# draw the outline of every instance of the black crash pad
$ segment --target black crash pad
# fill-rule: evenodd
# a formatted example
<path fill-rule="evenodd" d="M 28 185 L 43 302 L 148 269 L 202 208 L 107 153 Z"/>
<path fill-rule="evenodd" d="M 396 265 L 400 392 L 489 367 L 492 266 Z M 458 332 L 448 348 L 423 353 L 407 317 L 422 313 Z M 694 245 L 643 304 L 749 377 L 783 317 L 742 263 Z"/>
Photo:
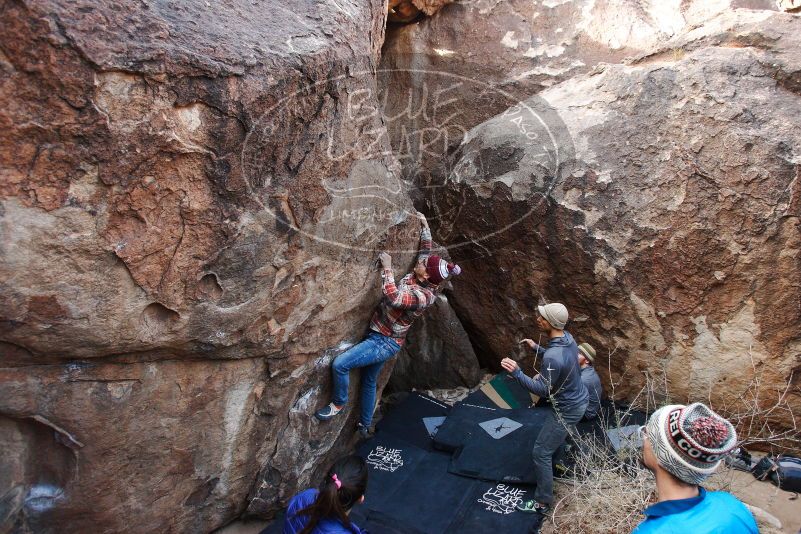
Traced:
<path fill-rule="evenodd" d="M 486 482 L 449 473 L 450 454 L 433 451 L 427 451 L 424 456 L 392 483 L 388 485 L 386 476 L 379 479 L 374 477 L 375 471 L 371 468 L 368 490 L 364 503 L 354 508 L 351 516 L 358 525 L 374 534 L 463 534 L 467 532 L 501 532 L 513 534 L 527 532 L 532 520 L 531 515 L 516 511 L 515 506 L 522 500 L 530 497 L 531 487 Z M 381 440 L 376 439 L 364 445 L 373 451 Z"/>
<path fill-rule="evenodd" d="M 422 416 L 443 417 L 435 414 L 444 409 L 431 403 L 423 396 L 411 396 L 408 403 L 403 402 L 389 412 L 374 437 L 361 445 L 357 452 L 368 461 L 370 476 L 364 504 L 355 506 L 351 513 L 352 521 L 373 534 L 450 534 L 472 532 L 500 532 L 512 534 L 522 534 L 527 532 L 532 520 L 530 515 L 518 511 L 513 507 L 524 498 L 530 498 L 531 487 L 483 481 L 450 473 L 451 454 L 425 449 L 431 444 L 418 438 L 425 425 L 419 421 Z M 409 432 L 410 439 L 424 446 L 417 446 L 397 435 L 415 425 L 419 425 L 414 433 Z M 283 520 L 278 518 L 265 532 L 280 533 Z M 496 411 L 482 408 L 483 420 L 492 419 Z M 473 407 L 463 405 L 461 419 Z M 412 415 L 400 413 L 410 406 Z"/>
<path fill-rule="evenodd" d="M 365 499 L 364 507 L 379 512 L 387 518 L 395 521 L 401 531 L 409 531 L 418 530 L 429 534 L 444 533 L 465 502 L 474 492 L 476 481 L 471 479 L 448 474 L 450 455 L 444 453 L 430 452 L 416 465 L 414 471 L 386 499 L 376 502 Z"/>
<path fill-rule="evenodd" d="M 473 493 L 449 526 L 447 533 L 527 533 L 534 520 L 533 515 L 517 511 L 516 506 L 524 500 L 532 499 L 533 487 L 493 482 L 477 482 Z"/>
<path fill-rule="evenodd" d="M 461 447 L 468 441 L 471 432 L 474 428 L 476 421 L 482 421 L 498 417 L 496 414 L 503 410 L 492 407 L 477 405 L 464 401 L 454 406 L 449 415 L 441 425 L 433 439 L 433 444 L 435 449 L 450 452 L 455 451 Z"/>
<path fill-rule="evenodd" d="M 376 436 L 359 446 L 358 453 L 368 460 L 370 475 L 365 502 L 352 510 L 351 517 L 356 524 L 374 534 L 447 534 L 481 532 L 526 533 L 533 520 L 532 516 L 515 510 L 514 506 L 521 500 L 530 498 L 534 486 L 511 482 L 514 477 L 526 480 L 531 476 L 531 449 L 538 433 L 544 408 L 500 409 L 491 399 L 503 398 L 508 403 L 514 401 L 522 405 L 526 399 L 513 383 L 505 383 L 514 398 L 500 385 L 495 384 L 490 396 L 471 395 L 452 409 L 433 399 L 414 393 L 392 408 L 377 425 Z M 640 412 L 630 413 L 621 419 L 617 414 L 625 412 L 625 407 L 603 405 L 605 417 L 595 421 L 578 424 L 579 432 L 606 439 L 606 429 L 611 426 L 643 424 L 647 416 Z M 478 425 L 504 417 L 523 425 L 510 431 L 508 423 L 499 421 L 489 425 L 489 432 Z M 278 518 L 264 533 L 280 533 L 284 519 Z M 444 417 L 432 441 L 429 430 Z M 454 452 L 453 456 L 432 449 L 432 443 L 439 448 Z M 434 418 L 426 428 L 424 418 Z M 496 439 L 494 429 L 503 435 Z"/>
<path fill-rule="evenodd" d="M 406 524 L 399 524 L 396 519 L 379 511 L 369 509 L 363 506 L 358 506 L 351 511 L 350 516 L 351 520 L 361 528 L 372 534 L 426 534 L 425 532 L 417 529 Z"/>
<path fill-rule="evenodd" d="M 516 511 L 516 507 L 522 500 L 531 498 L 532 487 L 477 482 L 469 496 L 457 510 L 439 510 L 438 515 L 442 518 L 451 517 L 450 522 L 444 530 L 442 534 L 490 533 L 494 532 L 506 534 L 523 534 L 528 532 L 533 520 L 533 515 Z M 435 531 L 430 526 L 416 520 L 414 525 L 398 520 L 395 512 L 388 514 L 362 507 L 351 511 L 351 518 L 357 525 L 373 534 L 428 534 Z"/>
<path fill-rule="evenodd" d="M 469 413 L 474 416 L 470 421 L 465 417 L 462 421 L 467 437 L 458 449 L 454 452 L 449 469 L 451 473 L 485 480 L 531 484 L 535 483 L 531 457 L 531 451 L 542 427 L 542 423 L 548 415 L 550 409 L 524 408 L 513 410 L 498 410 L 481 414 L 472 409 Z M 454 408 L 454 415 L 461 409 Z"/>
<path fill-rule="evenodd" d="M 365 496 L 365 501 L 371 509 L 380 509 L 386 499 L 390 498 L 397 488 L 401 486 L 408 477 L 415 473 L 416 465 L 426 457 L 427 452 L 392 434 L 376 434 L 376 436 L 362 444 L 357 450 L 357 454 L 366 460 L 369 470 L 368 487 Z"/>
<path fill-rule="evenodd" d="M 413 392 L 397 405 L 392 407 L 388 412 L 376 425 L 377 435 L 392 434 L 403 439 L 409 443 L 420 448 L 428 450 L 432 450 L 432 437 L 448 415 L 450 411 L 450 406 L 428 396 Z"/>

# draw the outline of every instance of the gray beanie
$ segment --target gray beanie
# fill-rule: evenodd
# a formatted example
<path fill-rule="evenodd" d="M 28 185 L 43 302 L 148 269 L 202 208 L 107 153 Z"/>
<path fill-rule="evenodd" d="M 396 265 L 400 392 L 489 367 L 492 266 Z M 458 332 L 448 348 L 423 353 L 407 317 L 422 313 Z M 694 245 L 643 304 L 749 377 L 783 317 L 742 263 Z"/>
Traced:
<path fill-rule="evenodd" d="M 653 413 L 646 426 L 646 431 L 659 465 L 677 478 L 689 484 L 699 485 L 715 471 L 723 457 L 736 447 L 737 437 L 736 432 L 732 424 L 702 403 L 694 403 L 688 406 L 680 405 L 668 405 Z"/>
<path fill-rule="evenodd" d="M 538 306 L 538 312 L 554 329 L 563 329 L 568 321 L 568 310 L 562 303 L 552 303 L 544 306 Z"/>

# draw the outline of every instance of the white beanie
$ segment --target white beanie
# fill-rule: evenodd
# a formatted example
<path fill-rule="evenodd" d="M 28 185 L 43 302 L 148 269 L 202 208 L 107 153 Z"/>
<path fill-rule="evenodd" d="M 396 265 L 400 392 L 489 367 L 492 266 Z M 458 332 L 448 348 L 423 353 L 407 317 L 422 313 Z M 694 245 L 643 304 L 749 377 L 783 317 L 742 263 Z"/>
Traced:
<path fill-rule="evenodd" d="M 659 465 L 679 479 L 689 484 L 699 485 L 716 470 L 722 458 L 736 446 L 737 436 L 732 424 L 702 403 L 694 403 L 688 406 L 680 405 L 668 405 L 653 413 L 645 427 Z"/>
<path fill-rule="evenodd" d="M 538 312 L 554 329 L 563 329 L 568 321 L 568 310 L 562 303 L 552 303 L 544 306 L 538 306 Z"/>

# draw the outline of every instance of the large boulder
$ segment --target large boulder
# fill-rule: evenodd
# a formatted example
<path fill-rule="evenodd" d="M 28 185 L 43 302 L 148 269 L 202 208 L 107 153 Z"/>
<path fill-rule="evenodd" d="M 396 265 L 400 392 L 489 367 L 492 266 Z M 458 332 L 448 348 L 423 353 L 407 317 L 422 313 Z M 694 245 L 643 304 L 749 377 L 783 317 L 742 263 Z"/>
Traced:
<path fill-rule="evenodd" d="M 131 0 L 106 4 L 88 1 L 41 0 L 4 2 L 0 8 L 0 148 L 0 448 L 0 530 L 20 532 L 207 532 L 239 515 L 253 497 L 252 513 L 270 514 L 330 456 L 339 453 L 353 436 L 352 416 L 319 426 L 309 415 L 329 397 L 331 357 L 361 336 L 380 293 L 373 259 L 380 248 L 391 250 L 400 269 L 411 263 L 419 232 L 380 121 L 374 76 L 384 32 L 385 6 L 380 0 L 322 3 L 308 0 L 163 3 Z"/>
<path fill-rule="evenodd" d="M 625 64 L 609 65 L 552 87 L 470 131 L 456 152 L 447 177 L 425 198 L 447 216 L 439 221 L 439 238 L 455 258 L 469 258 L 459 292 L 449 299 L 470 333 L 478 355 L 490 354 L 493 363 L 515 350 L 516 340 L 537 335 L 533 319 L 539 301 L 564 301 L 573 315 L 572 333 L 597 347 L 604 381 L 610 388 L 609 359 L 618 394 L 631 396 L 648 384 L 657 400 L 708 400 L 731 413 L 753 413 L 781 402 L 759 425 L 769 420 L 793 427 L 791 409 L 801 414 L 801 307 L 801 188 L 801 58 L 797 16 L 770 11 L 740 11 L 728 13 Z"/>
<path fill-rule="evenodd" d="M 387 127 L 406 179 L 424 188 L 441 182 L 452 169 L 443 165 L 470 129 L 544 89 L 609 63 L 617 63 L 650 50 L 671 39 L 691 31 L 730 11 L 745 8 L 777 9 L 774 0 L 675 0 L 544 0 L 468 0 L 446 5 L 436 15 L 413 24 L 388 28 L 379 73 L 384 94 L 382 100 Z M 432 216 L 436 211 L 436 205 L 430 205 Z"/>

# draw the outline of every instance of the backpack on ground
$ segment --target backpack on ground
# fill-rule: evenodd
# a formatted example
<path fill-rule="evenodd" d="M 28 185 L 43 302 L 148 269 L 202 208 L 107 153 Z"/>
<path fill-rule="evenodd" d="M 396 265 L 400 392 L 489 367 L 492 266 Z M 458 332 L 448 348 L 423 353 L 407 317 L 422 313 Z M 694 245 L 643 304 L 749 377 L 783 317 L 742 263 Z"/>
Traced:
<path fill-rule="evenodd" d="M 788 455 L 781 455 L 775 458 L 771 455 L 767 455 L 756 464 L 752 470 L 752 474 L 759 480 L 769 480 L 781 489 L 786 491 L 795 492 L 801 492 L 801 458 Z"/>

